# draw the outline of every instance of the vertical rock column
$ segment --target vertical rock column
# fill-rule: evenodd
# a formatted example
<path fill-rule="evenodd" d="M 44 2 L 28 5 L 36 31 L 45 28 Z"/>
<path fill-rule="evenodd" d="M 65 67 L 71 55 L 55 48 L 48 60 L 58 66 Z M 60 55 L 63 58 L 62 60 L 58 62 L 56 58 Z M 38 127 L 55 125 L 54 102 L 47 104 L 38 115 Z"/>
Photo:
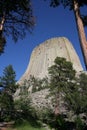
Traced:
<path fill-rule="evenodd" d="M 48 66 L 49 68 L 52 64 L 53 66 L 54 61 L 57 56 L 59 57 L 63 57 L 67 59 L 69 61 L 73 63 L 73 65 L 74 69 L 78 72 L 83 70 L 83 69 L 80 62 L 79 58 L 75 50 L 70 42 L 67 38 L 63 37 L 58 37 L 60 38 L 53 38 L 46 41 L 36 47 L 33 51 L 30 58 L 30 61 L 27 68 L 25 72 L 18 82 L 21 83 L 26 79 L 28 80 L 30 76 L 31 75 L 35 77 L 43 78 L 44 77 L 48 75 Z"/>

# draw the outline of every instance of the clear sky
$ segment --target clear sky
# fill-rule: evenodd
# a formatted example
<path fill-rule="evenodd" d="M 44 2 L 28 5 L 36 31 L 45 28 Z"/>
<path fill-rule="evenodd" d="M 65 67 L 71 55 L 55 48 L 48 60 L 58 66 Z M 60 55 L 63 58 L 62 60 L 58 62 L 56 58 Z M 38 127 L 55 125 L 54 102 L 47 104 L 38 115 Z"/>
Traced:
<path fill-rule="evenodd" d="M 26 69 L 28 65 L 30 58 L 31 53 L 34 48 L 39 44 L 50 38 L 56 37 L 60 37 L 62 36 L 66 37 L 70 40 L 74 47 L 76 51 L 79 56 L 81 63 L 84 69 L 84 64 L 83 59 L 80 48 L 79 43 L 78 35 L 76 27 L 75 19 L 74 16 L 73 11 L 70 11 L 66 8 L 65 10 L 62 6 L 56 7 L 58 8 L 53 8 L 49 7 L 49 3 L 48 2 L 44 2 L 44 0 L 32 0 L 33 11 L 34 15 L 36 18 L 36 24 L 33 30 L 32 34 L 27 33 L 27 34 L 25 38 L 26 39 L 20 40 L 15 44 L 10 37 L 7 40 L 7 46 L 6 44 L 4 55 L 3 53 L 0 57 L 0 76 L 2 75 L 3 71 L 4 68 L 10 64 L 12 65 L 16 73 L 16 79 L 19 80 L 21 76 L 22 76 Z M 87 13 L 87 8 L 83 8 L 85 9 L 81 11 L 85 12 L 83 13 Z M 87 38 L 87 26 L 85 29 L 86 36 Z"/>

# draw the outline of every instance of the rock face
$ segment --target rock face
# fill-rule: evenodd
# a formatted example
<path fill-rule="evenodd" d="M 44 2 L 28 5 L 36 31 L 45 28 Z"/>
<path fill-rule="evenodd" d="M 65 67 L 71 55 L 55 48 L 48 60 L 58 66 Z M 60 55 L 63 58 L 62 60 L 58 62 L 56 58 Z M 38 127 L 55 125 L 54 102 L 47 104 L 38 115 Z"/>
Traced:
<path fill-rule="evenodd" d="M 43 90 L 33 93 L 30 94 L 30 98 L 32 99 L 32 106 L 36 108 L 37 109 L 42 111 L 43 109 L 48 108 L 51 110 L 53 110 L 55 107 L 55 105 L 52 101 L 52 97 L 48 97 L 47 99 L 47 97 L 49 93 L 49 90 L 47 89 L 43 89 Z M 59 104 L 59 112 L 61 113 L 65 113 L 68 111 L 65 109 L 64 102 L 60 96 L 59 101 L 60 101 Z"/>
<path fill-rule="evenodd" d="M 51 109 L 53 107 L 51 102 L 51 98 L 47 99 L 49 98 L 46 99 L 46 97 L 49 93 L 48 89 L 46 89 L 33 93 L 31 93 L 30 96 L 32 99 L 32 103 L 33 101 L 34 106 L 38 107 L 40 110 L 40 107 L 44 107 L 45 108 L 46 107 L 47 109 L 50 105 Z M 41 100 L 40 101 L 40 99 L 41 99 Z"/>
<path fill-rule="evenodd" d="M 42 78 L 48 75 L 48 67 L 49 67 L 54 64 L 54 60 L 57 56 L 59 57 L 63 57 L 67 59 L 67 60 L 72 62 L 73 64 L 74 69 L 78 72 L 83 70 L 82 66 L 81 65 L 80 61 L 77 54 L 76 53 L 76 52 L 72 45 L 68 39 L 64 37 L 61 37 L 57 38 L 53 38 L 46 41 L 36 47 L 33 51 L 31 55 L 30 61 L 25 73 L 24 74 L 19 81 L 20 85 L 26 78 L 28 80 L 30 76 L 30 75 L 34 75 L 32 76 Z"/>
<path fill-rule="evenodd" d="M 75 50 L 70 42 L 67 38 L 63 37 L 58 37 L 60 38 L 53 38 L 48 40 L 36 47 L 33 51 L 31 55 L 30 61 L 25 73 L 24 74 L 18 82 L 20 84 L 22 84 L 24 81 L 29 79 L 31 75 L 37 78 L 42 78 L 48 75 L 48 67 L 49 67 L 54 64 L 54 61 L 57 56 L 59 57 L 63 57 L 67 59 L 67 60 L 72 62 L 73 64 L 74 69 L 79 73 L 83 70 L 83 69 L 80 62 L 78 55 L 77 55 Z M 48 90 L 46 89 L 33 93 L 30 93 L 31 99 L 32 97 L 32 102 L 33 106 L 37 107 L 39 110 L 39 108 L 48 107 L 49 109 L 49 106 L 52 107 L 51 99 L 48 98 L 47 100 L 46 96 L 48 95 Z M 61 99 L 60 108 L 60 112 L 65 111 L 65 107 L 64 109 L 62 101 Z M 18 97 L 20 92 L 20 87 L 16 92 L 14 96 L 16 100 L 17 98 Z"/>
<path fill-rule="evenodd" d="M 48 76 L 48 67 L 52 66 L 54 63 L 54 61 L 57 56 L 59 57 L 63 57 L 67 59 L 67 60 L 72 62 L 73 64 L 74 69 L 79 73 L 83 70 L 83 69 L 80 62 L 78 55 L 77 55 L 75 50 L 70 42 L 67 38 L 63 37 L 58 37 L 60 38 L 53 38 L 46 41 L 37 46 L 33 51 L 31 55 L 30 61 L 25 73 L 24 74 L 18 82 L 20 84 L 24 83 L 24 81 L 29 79 L 31 75 L 35 77 L 36 78 L 42 78 L 46 76 Z M 47 96 L 49 92 L 48 93 L 48 89 L 46 89 L 33 93 L 32 92 L 32 86 L 30 86 L 29 89 L 30 94 L 29 94 L 32 100 L 32 105 L 39 110 L 40 109 L 42 109 L 44 107 L 53 108 L 53 106 L 51 102 L 51 100 L 50 98 L 46 98 L 46 96 Z M 63 107 L 63 103 L 61 99 L 60 108 L 60 112 L 63 112 L 63 114 L 66 110 L 64 106 Z M 21 87 L 19 87 L 14 96 L 15 99 L 19 98 L 19 95 Z M 30 91 L 31 88 L 31 93 Z"/>

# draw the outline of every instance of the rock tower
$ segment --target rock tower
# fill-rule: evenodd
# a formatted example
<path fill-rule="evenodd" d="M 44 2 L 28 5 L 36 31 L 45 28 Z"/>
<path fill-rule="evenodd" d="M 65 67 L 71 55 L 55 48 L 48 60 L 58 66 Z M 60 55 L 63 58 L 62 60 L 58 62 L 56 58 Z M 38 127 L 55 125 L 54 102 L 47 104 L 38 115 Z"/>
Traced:
<path fill-rule="evenodd" d="M 35 77 L 43 78 L 44 77 L 48 75 L 48 67 L 49 67 L 54 64 L 54 60 L 57 56 L 59 57 L 63 57 L 67 59 L 69 61 L 73 63 L 73 65 L 74 69 L 78 72 L 83 70 L 83 69 L 80 62 L 79 58 L 75 50 L 70 42 L 67 38 L 63 37 L 56 37 L 58 38 L 54 38 L 47 40 L 44 42 L 38 45 L 33 51 L 30 58 L 30 61 L 27 68 L 25 73 L 24 74 L 20 79 L 18 82 L 21 83 L 26 79 L 28 80 L 31 74 L 32 75 Z"/>
<path fill-rule="evenodd" d="M 67 61 L 71 61 L 73 64 L 74 69 L 79 73 L 81 71 L 83 71 L 83 69 L 80 62 L 79 58 L 75 50 L 70 42 L 67 38 L 63 37 L 58 37 L 60 38 L 53 38 L 46 41 L 38 45 L 33 51 L 30 58 L 30 61 L 25 73 L 24 74 L 18 82 L 20 84 L 24 83 L 24 81 L 29 79 L 31 75 L 37 78 L 37 77 L 42 78 L 48 75 L 48 67 L 49 67 L 54 64 L 54 61 L 57 56 L 59 57 L 63 57 L 67 59 Z M 43 108 L 52 108 L 53 111 L 53 105 L 51 101 L 51 98 L 46 98 L 49 92 L 48 89 L 45 89 L 32 93 L 32 86 L 29 86 L 28 90 L 30 98 L 32 99 L 32 106 L 34 106 L 37 110 L 41 110 L 41 112 Z M 64 101 L 63 103 L 61 99 L 61 101 L 59 106 L 60 110 L 60 113 L 65 112 L 66 114 L 66 110 L 64 106 Z M 20 94 L 21 87 L 19 87 L 16 92 L 14 96 L 14 99 L 18 99 Z"/>

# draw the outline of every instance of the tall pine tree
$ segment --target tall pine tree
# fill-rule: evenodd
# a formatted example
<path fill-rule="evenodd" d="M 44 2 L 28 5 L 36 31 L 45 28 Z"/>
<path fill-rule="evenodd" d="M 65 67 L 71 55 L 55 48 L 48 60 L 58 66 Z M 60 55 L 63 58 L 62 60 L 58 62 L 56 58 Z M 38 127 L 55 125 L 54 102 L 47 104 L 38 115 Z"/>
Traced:
<path fill-rule="evenodd" d="M 87 70 L 87 42 L 85 34 L 84 26 L 86 26 L 87 24 L 87 13 L 86 15 L 82 14 L 81 13 L 80 8 L 86 6 L 87 6 L 87 0 L 50 0 L 50 6 L 55 7 L 56 7 L 62 4 L 64 7 L 65 9 L 67 7 L 71 10 L 73 10 L 75 17 L 77 28 L 78 33 L 80 42 L 80 44 L 82 51 L 85 64 Z"/>
<path fill-rule="evenodd" d="M 48 68 L 50 79 L 50 86 L 49 84 L 50 95 L 53 96 L 53 99 L 55 103 L 55 109 L 54 111 L 55 115 L 61 114 L 60 113 L 60 109 L 59 111 L 60 107 L 59 109 L 60 102 L 59 98 L 60 98 L 62 93 L 63 93 L 66 88 L 72 86 L 73 82 L 72 82 L 75 78 L 75 73 L 76 73 L 74 69 L 73 68 L 72 63 L 68 61 L 67 62 L 65 58 L 63 58 L 57 57 L 54 62 L 54 63 L 55 64 Z"/>
<path fill-rule="evenodd" d="M 2 87 L 0 97 L 0 102 L 1 114 L 1 118 L 5 118 L 4 119 L 9 117 L 10 120 L 13 116 L 14 110 L 14 104 L 13 95 L 15 92 L 18 86 L 16 83 L 16 79 L 15 81 L 16 76 L 15 71 L 13 69 L 12 65 L 10 65 L 6 67 L 3 72 L 3 76 L 1 77 L 0 78 L 0 86 Z"/>
<path fill-rule="evenodd" d="M 0 0 L 0 54 L 3 53 L 6 41 L 6 37 L 7 37 L 11 35 L 14 41 L 17 41 L 19 37 L 20 38 L 24 39 L 22 38 L 25 36 L 26 32 L 27 31 L 31 32 L 33 28 L 35 21 L 33 15 L 32 7 L 31 2 L 31 0 Z"/>

